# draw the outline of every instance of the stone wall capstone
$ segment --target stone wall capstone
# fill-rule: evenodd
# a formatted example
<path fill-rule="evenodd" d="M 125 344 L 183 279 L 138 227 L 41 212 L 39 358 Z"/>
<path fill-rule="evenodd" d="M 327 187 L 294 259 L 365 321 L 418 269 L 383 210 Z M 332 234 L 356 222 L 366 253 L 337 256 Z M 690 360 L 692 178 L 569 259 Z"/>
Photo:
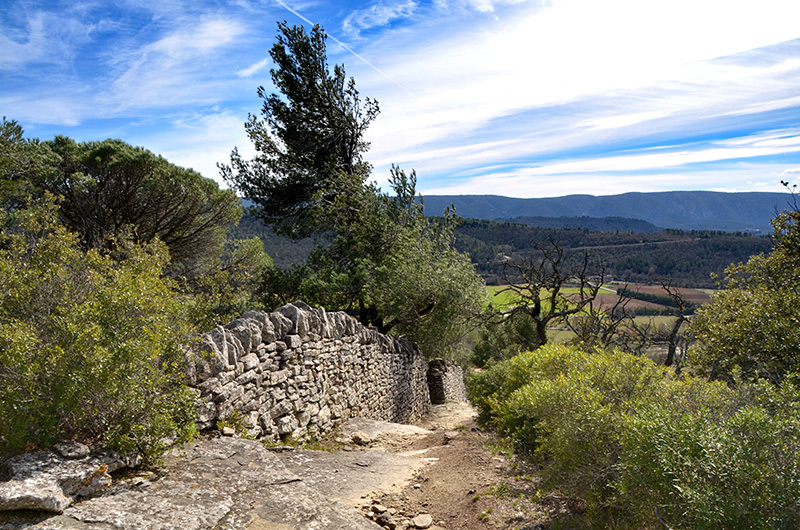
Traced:
<path fill-rule="evenodd" d="M 412 342 L 387 336 L 365 327 L 344 312 L 327 312 L 322 308 L 313 309 L 303 302 L 283 306 L 272 313 L 252 312 L 202 335 L 190 352 L 189 383 L 198 390 L 198 426 L 202 429 L 214 427 L 220 421 L 238 423 L 252 435 L 276 439 L 290 436 L 297 441 L 325 435 L 350 417 L 359 416 L 401 423 L 410 423 L 423 414 L 431 403 L 427 377 L 428 365 L 418 348 Z"/>

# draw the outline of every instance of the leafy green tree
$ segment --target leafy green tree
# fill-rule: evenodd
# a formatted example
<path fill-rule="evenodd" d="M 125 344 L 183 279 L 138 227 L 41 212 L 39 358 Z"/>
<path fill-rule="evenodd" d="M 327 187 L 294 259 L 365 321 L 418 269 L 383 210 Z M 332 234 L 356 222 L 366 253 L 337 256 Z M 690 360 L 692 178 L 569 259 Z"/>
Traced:
<path fill-rule="evenodd" d="M 484 367 L 494 362 L 503 361 L 513 357 L 522 351 L 525 344 L 535 344 L 537 340 L 535 322 L 523 313 L 512 313 L 498 324 L 480 326 L 474 346 L 472 363 L 480 367 Z"/>
<path fill-rule="evenodd" d="M 252 161 L 245 161 L 235 149 L 229 166 L 220 166 L 226 179 L 247 198 L 256 202 L 258 215 L 281 232 L 296 236 L 325 235 L 331 243 L 317 248 L 304 265 L 287 272 L 270 272 L 267 297 L 270 302 L 303 298 L 306 302 L 355 312 L 363 323 L 385 332 L 402 333 L 417 341 L 429 356 L 451 352 L 463 335 L 468 313 L 479 312 L 484 290 L 467 257 L 452 249 L 456 217 L 448 212 L 440 222 L 427 219 L 416 193 L 416 177 L 393 167 L 391 180 L 394 196 L 383 193 L 374 185 L 367 182 L 371 166 L 362 157 L 368 146 L 363 137 L 365 130 L 378 113 L 378 103 L 367 98 L 362 104 L 353 79 L 347 79 L 342 65 L 328 69 L 324 31 L 316 25 L 308 35 L 303 28 L 291 27 L 279 23 L 279 36 L 270 53 L 276 65 L 271 77 L 279 93 L 268 95 L 262 87 L 258 93 L 264 100 L 261 119 L 251 115 L 245 127 L 259 154 Z"/>
<path fill-rule="evenodd" d="M 302 26 L 289 27 L 285 22 L 278 24 L 279 34 L 270 54 L 276 66 L 271 72 L 273 84 L 281 94 L 269 93 L 261 86 L 257 94 L 264 100 L 260 117 L 250 115 L 245 127 L 259 154 L 251 161 L 244 160 L 235 148 L 231 155 L 231 166 L 219 165 L 226 180 L 246 197 L 261 207 L 257 212 L 266 221 L 286 234 L 302 236 L 330 227 L 330 221 L 338 217 L 349 218 L 355 209 L 341 199 L 353 193 L 359 194 L 371 168 L 362 158 L 368 147 L 362 136 L 379 111 L 378 103 L 368 98 L 362 103 L 353 78 L 347 79 L 343 65 L 336 65 L 330 72 L 326 56 L 326 36 L 321 27 L 315 24 L 309 35 Z"/>
<path fill-rule="evenodd" d="M 191 320 L 199 330 L 208 330 L 217 325 L 227 323 L 248 311 L 266 308 L 257 299 L 258 292 L 263 280 L 264 275 L 273 270 L 273 260 L 264 252 L 263 243 L 258 237 L 246 239 L 235 239 L 227 241 L 223 252 L 208 273 L 191 279 L 186 287 L 191 294 L 189 315 Z"/>
<path fill-rule="evenodd" d="M 158 238 L 167 245 L 172 261 L 170 268 L 174 275 L 192 276 L 206 272 L 207 259 L 219 256 L 224 243 L 226 230 L 235 224 L 241 215 L 239 200 L 231 190 L 220 190 L 216 183 L 191 170 L 178 167 L 145 149 L 132 146 L 120 140 L 79 143 L 62 135 L 42 143 L 58 157 L 55 174 L 48 173 L 41 175 L 35 184 L 39 190 L 63 197 L 60 210 L 61 221 L 78 233 L 85 248 L 103 247 L 110 238 L 129 232 L 139 241 L 147 242 Z"/>
<path fill-rule="evenodd" d="M 712 295 L 712 302 L 699 309 L 691 324 L 691 332 L 699 343 L 687 361 L 701 372 L 711 377 L 729 380 L 738 372 L 746 379 L 764 378 L 776 383 L 784 380 L 787 374 L 800 371 L 800 211 L 795 207 L 778 214 L 773 220 L 775 247 L 770 254 L 753 256 L 747 263 L 732 265 L 725 271 L 726 288 Z"/>
<path fill-rule="evenodd" d="M 38 181 L 45 175 L 50 175 L 54 174 L 57 157 L 37 140 L 31 140 L 24 138 L 24 130 L 20 124 L 13 120 L 9 121 L 4 117 L 0 127 L 0 208 L 7 209 L 20 208 L 26 203 L 26 199 L 34 192 L 34 183 Z"/>
<path fill-rule="evenodd" d="M 163 243 L 154 241 L 142 246 L 122 237 L 104 249 L 81 249 L 78 235 L 58 224 L 54 197 L 47 194 L 35 207 L 0 213 L 0 418 L 0 453 L 11 453 L 50 445 L 63 438 L 92 444 L 100 441 L 118 450 L 139 449 L 147 458 L 156 458 L 164 447 L 164 437 L 186 440 L 194 431 L 194 408 L 192 395 L 184 383 L 184 348 L 189 336 L 183 301 L 172 282 L 161 275 L 169 257 Z"/>
<path fill-rule="evenodd" d="M 427 356 L 453 356 L 464 353 L 462 340 L 481 312 L 485 296 L 485 286 L 466 255 L 456 251 L 452 246 L 457 219 L 451 211 L 439 219 L 428 219 L 415 195 L 416 174 L 407 175 L 400 169 L 394 167 L 391 182 L 396 195 L 382 194 L 371 188 L 360 207 L 354 213 L 355 222 L 342 226 L 330 245 L 316 250 L 307 264 L 285 273 L 272 271 L 270 297 L 278 296 L 282 303 L 298 298 L 327 307 L 349 310 L 357 314 L 363 324 L 374 327 L 383 333 L 402 334 L 415 341 Z"/>
<path fill-rule="evenodd" d="M 413 172 L 409 175 L 394 167 L 391 182 L 395 192 L 394 197 L 382 196 L 389 204 L 386 214 L 374 216 L 384 222 L 384 245 L 374 246 L 375 231 L 368 225 L 359 225 L 360 237 L 374 253 L 364 267 L 365 286 L 363 293 L 364 305 L 372 309 L 376 315 L 372 323 L 384 332 L 395 331 L 406 335 L 416 342 L 429 357 L 440 356 L 455 357 L 459 349 L 463 351 L 462 339 L 481 314 L 486 296 L 485 285 L 474 269 L 468 257 L 453 248 L 455 227 L 459 221 L 452 210 L 447 210 L 442 218 L 426 219 L 424 208 L 415 195 L 416 176 Z"/>

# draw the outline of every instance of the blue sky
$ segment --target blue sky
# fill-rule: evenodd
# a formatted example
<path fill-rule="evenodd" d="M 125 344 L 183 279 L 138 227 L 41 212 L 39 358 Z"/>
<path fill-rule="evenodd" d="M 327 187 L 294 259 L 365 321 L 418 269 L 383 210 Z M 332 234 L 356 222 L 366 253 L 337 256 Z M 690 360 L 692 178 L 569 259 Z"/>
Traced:
<path fill-rule="evenodd" d="M 242 126 L 249 112 L 259 112 L 258 85 L 270 88 L 268 52 L 276 34 L 276 21 L 321 24 L 329 34 L 329 63 L 344 63 L 362 95 L 378 99 L 382 112 L 367 133 L 374 180 L 385 184 L 392 163 L 418 172 L 418 189 L 424 194 L 490 194 L 529 197 L 673 190 L 779 191 L 781 179 L 798 183 L 800 160 L 800 4 L 795 0 L 426 0 L 324 2 L 284 0 L 127 0 L 69 1 L 3 0 L 0 15 L 0 113 L 21 123 L 29 136 L 47 140 L 60 133 L 83 141 L 118 137 L 220 181 L 215 163 L 227 161 L 234 146 L 247 156 L 254 153 Z"/>

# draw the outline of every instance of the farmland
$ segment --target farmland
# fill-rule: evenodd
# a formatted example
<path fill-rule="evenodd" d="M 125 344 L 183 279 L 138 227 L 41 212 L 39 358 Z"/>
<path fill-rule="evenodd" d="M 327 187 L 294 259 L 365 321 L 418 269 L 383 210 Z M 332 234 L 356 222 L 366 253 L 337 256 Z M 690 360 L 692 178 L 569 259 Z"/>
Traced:
<path fill-rule="evenodd" d="M 595 306 L 599 308 L 611 307 L 618 299 L 618 291 L 624 289 L 633 294 L 639 293 L 657 298 L 666 296 L 662 286 L 620 282 L 610 282 L 603 285 L 597 297 Z M 505 285 L 487 285 L 487 289 L 489 301 L 494 308 L 504 310 L 519 304 L 519 297 Z M 697 305 L 701 305 L 710 301 L 713 290 L 709 289 L 684 288 L 676 289 L 683 299 Z M 668 306 L 657 302 L 640 299 L 633 296 L 627 304 L 627 309 L 635 314 L 639 310 L 669 310 Z M 580 291 L 579 287 L 567 287 L 561 289 L 561 293 L 570 298 L 577 297 Z M 540 294 L 541 298 L 545 299 L 548 293 L 543 289 Z"/>

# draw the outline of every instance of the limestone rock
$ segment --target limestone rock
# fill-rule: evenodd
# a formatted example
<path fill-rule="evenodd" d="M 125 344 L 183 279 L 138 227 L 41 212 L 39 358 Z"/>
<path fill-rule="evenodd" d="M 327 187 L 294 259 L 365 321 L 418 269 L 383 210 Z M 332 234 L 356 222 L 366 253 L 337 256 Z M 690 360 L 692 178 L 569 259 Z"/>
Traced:
<path fill-rule="evenodd" d="M 4 465 L 4 475 L 10 479 L 0 483 L 0 511 L 25 510 L 32 510 L 61 513 L 78 497 L 86 498 L 101 495 L 112 484 L 109 473 L 124 467 L 134 467 L 139 464 L 139 459 L 112 453 L 105 453 L 89 456 L 87 447 L 70 442 L 58 444 L 59 449 L 70 457 L 66 458 L 49 451 L 39 451 L 16 456 L 8 460 Z"/>
<path fill-rule="evenodd" d="M 433 517 L 429 514 L 421 514 L 413 518 L 412 523 L 415 528 L 422 529 L 427 529 L 431 527 L 433 523 Z"/>
<path fill-rule="evenodd" d="M 394 519 L 388 512 L 384 512 L 377 515 L 374 521 L 381 526 L 390 530 L 394 530 L 397 526 L 397 522 Z"/>
<path fill-rule="evenodd" d="M 278 458 L 256 441 L 233 438 L 217 438 L 198 442 L 180 451 L 174 451 L 165 458 L 165 466 L 159 477 L 146 481 L 130 481 L 114 486 L 113 494 L 87 500 L 68 508 L 61 516 L 53 517 L 27 527 L 31 530 L 64 530 L 71 529 L 126 530 L 165 529 L 198 530 L 251 528 L 340 530 L 344 528 L 356 530 L 376 530 L 381 528 L 342 504 L 327 499 L 321 494 L 311 489 L 281 464 Z"/>
<path fill-rule="evenodd" d="M 356 431 L 351 434 L 351 439 L 355 444 L 365 446 L 369 445 L 374 440 L 370 436 L 362 431 Z"/>
<path fill-rule="evenodd" d="M 90 455 L 90 448 L 87 446 L 78 442 L 72 441 L 62 441 L 54 445 L 54 451 L 66 459 L 78 459 L 86 457 Z"/>

